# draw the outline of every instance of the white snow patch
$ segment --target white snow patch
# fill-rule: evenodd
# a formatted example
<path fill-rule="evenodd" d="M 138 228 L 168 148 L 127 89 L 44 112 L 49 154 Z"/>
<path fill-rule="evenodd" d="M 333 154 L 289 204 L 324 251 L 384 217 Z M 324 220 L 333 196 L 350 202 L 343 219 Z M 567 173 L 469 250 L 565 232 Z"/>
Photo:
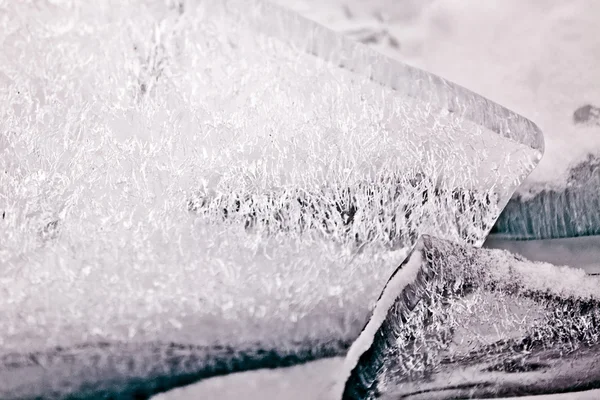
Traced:
<path fill-rule="evenodd" d="M 331 388 L 343 363 L 343 358 L 332 358 L 320 360 L 297 366 L 272 370 L 268 369 L 238 373 L 209 379 L 196 384 L 170 391 L 153 397 L 153 400 L 191 400 L 195 399 L 236 400 L 240 399 L 257 400 L 337 400 L 332 394 Z"/>

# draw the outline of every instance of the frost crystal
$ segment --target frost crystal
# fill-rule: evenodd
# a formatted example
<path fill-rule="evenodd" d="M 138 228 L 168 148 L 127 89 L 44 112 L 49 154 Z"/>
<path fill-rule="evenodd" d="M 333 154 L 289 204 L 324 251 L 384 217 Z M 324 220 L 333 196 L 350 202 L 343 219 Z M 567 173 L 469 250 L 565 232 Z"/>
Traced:
<path fill-rule="evenodd" d="M 499 397 L 521 394 L 554 393 L 595 386 L 600 374 L 595 362 L 600 348 L 600 292 L 597 277 L 586 276 L 585 271 L 528 261 L 502 251 L 476 249 L 425 236 L 388 283 L 369 322 L 349 352 L 346 366 L 351 368 L 344 390 L 343 399 L 404 398 L 434 398 L 438 399 Z"/>
<path fill-rule="evenodd" d="M 356 336 L 381 285 L 420 233 L 480 245 L 512 192 L 538 162 L 544 147 L 539 130 L 529 121 L 444 80 L 393 61 L 284 10 L 260 1 L 212 1 L 194 2 L 92 2 L 4 3 L 0 22 L 0 124 L 0 312 L 2 319 L 0 351 L 21 359 L 15 365 L 28 365 L 29 352 L 45 362 L 43 368 L 31 367 L 32 385 L 18 386 L 18 379 L 3 380 L 0 397 L 74 393 L 80 390 L 109 390 L 103 384 L 156 378 L 186 376 L 204 377 L 228 371 L 289 362 L 342 353 Z M 184 364 L 172 362 L 171 345 L 189 356 Z M 72 375 L 62 367 L 69 359 L 84 372 Z M 242 349 L 255 353 L 243 362 L 231 361 Z M 98 352 L 109 360 L 94 368 Z M 275 354 L 271 360 L 260 350 L 267 348 Z"/>

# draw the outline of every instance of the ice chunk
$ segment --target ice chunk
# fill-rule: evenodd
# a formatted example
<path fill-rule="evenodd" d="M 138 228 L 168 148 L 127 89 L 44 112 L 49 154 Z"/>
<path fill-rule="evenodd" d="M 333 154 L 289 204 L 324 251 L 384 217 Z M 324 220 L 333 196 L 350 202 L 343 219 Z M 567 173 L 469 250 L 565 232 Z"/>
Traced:
<path fill-rule="evenodd" d="M 378 234 L 406 245 L 414 242 L 415 233 L 428 233 L 481 245 L 490 223 L 484 215 L 494 215 L 505 203 L 504 192 L 512 192 L 541 156 L 543 149 L 543 137 L 533 123 L 469 91 L 430 74 L 389 59 L 361 45 L 273 5 L 258 3 L 251 6 L 232 1 L 222 10 L 221 3 L 209 8 L 208 15 L 236 15 L 236 26 L 246 26 L 284 40 L 295 48 L 326 60 L 337 83 L 324 91 L 311 89 L 311 96 L 298 103 L 295 111 L 314 116 L 314 110 L 305 110 L 306 106 L 328 109 L 329 116 L 321 115 L 314 136 L 320 137 L 327 150 L 310 148 L 294 143 L 293 147 L 276 147 L 292 154 L 303 154 L 302 160 L 285 160 L 286 172 L 280 172 L 275 183 L 263 171 L 273 171 L 274 162 L 259 163 L 259 177 L 251 176 L 250 183 L 237 179 L 232 183 L 220 178 L 217 188 L 209 187 L 190 200 L 190 208 L 221 217 L 235 216 L 246 225 L 259 228 L 270 227 L 299 230 L 328 221 L 323 229 L 332 236 L 365 239 Z M 350 87 L 356 78 L 368 95 L 369 109 L 378 111 L 365 121 L 365 98 Z M 296 69 L 305 67 L 304 58 L 294 58 Z M 261 158 L 272 145 L 261 142 Z M 316 166 L 319 172 L 316 177 L 305 174 Z M 325 138 L 317 132 L 328 126 Z M 347 227 L 350 218 L 361 222 Z M 329 100 L 334 93 L 337 100 L 329 105 Z M 246 9 L 253 6 L 252 19 Z M 501 147 L 505 154 L 497 152 Z"/>
<path fill-rule="evenodd" d="M 342 399 L 398 398 L 475 398 L 560 392 L 597 388 L 600 371 L 596 362 L 600 349 L 600 333 L 597 322 L 600 317 L 600 281 L 598 277 L 586 275 L 583 270 L 531 262 L 503 251 L 476 249 L 425 236 L 418 242 L 413 251 L 389 280 L 367 325 L 349 351 L 342 376 L 345 383 Z"/>
<path fill-rule="evenodd" d="M 542 238 L 598 234 L 597 199 L 591 194 L 598 186 L 589 186 L 587 191 L 570 189 L 568 182 L 571 168 L 585 160 L 588 153 L 600 155 L 600 70 L 588 66 L 600 64 L 600 37 L 595 16 L 600 14 L 600 3 L 578 0 L 567 3 L 504 2 L 501 7 L 491 8 L 485 3 L 474 0 L 460 1 L 404 1 L 400 6 L 393 1 L 295 0 L 293 7 L 321 21 L 331 28 L 366 42 L 394 58 L 405 61 L 450 79 L 533 118 L 545 133 L 546 149 L 545 159 L 522 186 L 500 218 L 498 230 L 506 239 Z M 509 25 L 513 28 L 509 32 L 504 28 Z"/>
<path fill-rule="evenodd" d="M 589 155 L 586 159 L 570 168 L 565 186 L 540 185 L 540 189 L 531 186 L 528 191 L 516 194 L 506 206 L 491 232 L 496 238 L 517 239 L 547 239 L 596 235 L 600 234 L 600 198 L 599 194 L 600 184 L 600 160 L 597 155 Z"/>
<path fill-rule="evenodd" d="M 594 125 L 600 125 L 600 108 L 594 106 L 589 104 L 580 107 L 574 111 L 573 116 L 573 121 L 575 124 Z"/>
<path fill-rule="evenodd" d="M 383 283 L 420 233 L 433 233 L 447 239 L 480 245 L 512 192 L 539 161 L 543 148 L 542 134 L 531 122 L 447 81 L 392 60 L 283 9 L 258 1 L 210 1 L 186 3 L 152 1 L 30 4 L 9 2 L 0 18 L 0 70 L 4 84 L 0 89 L 0 266 L 1 355 L 5 368 L 0 368 L 3 397 L 36 397 L 44 393 L 61 396 L 135 389 L 147 393 L 190 379 L 236 370 L 272 366 L 342 353 L 358 334 Z M 198 214 L 188 212 L 201 190 L 208 205 Z M 190 358 L 173 355 L 171 342 L 192 349 Z"/>

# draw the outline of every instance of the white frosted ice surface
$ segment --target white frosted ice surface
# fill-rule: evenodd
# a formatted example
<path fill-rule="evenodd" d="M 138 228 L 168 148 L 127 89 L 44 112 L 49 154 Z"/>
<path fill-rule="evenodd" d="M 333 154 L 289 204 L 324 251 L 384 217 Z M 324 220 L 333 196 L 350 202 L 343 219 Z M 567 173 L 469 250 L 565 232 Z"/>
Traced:
<path fill-rule="evenodd" d="M 417 83 L 437 90 L 421 94 L 432 98 L 427 104 L 401 90 L 416 92 L 409 79 L 393 81 L 403 85 L 394 91 L 364 72 L 377 66 L 363 66 L 362 74 L 326 61 L 271 35 L 262 34 L 259 3 L 241 1 L 186 3 L 142 1 L 127 3 L 105 1 L 92 3 L 2 3 L 0 42 L 0 116 L 0 313 L 3 317 L 0 351 L 23 353 L 87 343 L 111 342 L 144 343 L 159 341 L 199 345 L 280 346 L 309 341 L 340 340 L 338 352 L 357 335 L 383 284 L 418 233 L 432 233 L 446 238 L 480 245 L 509 196 L 540 159 L 541 150 L 523 143 L 542 143 L 538 131 L 496 132 L 463 117 L 473 110 L 445 109 L 450 100 L 460 105 L 463 92 L 439 78 Z M 354 203 L 353 223 L 347 223 L 341 210 L 345 198 Z M 483 122 L 502 118 L 486 109 L 475 108 Z M 330 54 L 346 54 L 343 41 L 332 43 Z M 403 75 L 403 64 L 385 63 L 387 67 Z M 497 109 L 493 105 L 471 94 L 468 100 Z M 355 54 L 382 58 L 360 46 Z M 521 119 L 505 110 L 507 125 Z M 298 197 L 308 201 L 310 208 L 299 204 Z"/>
<path fill-rule="evenodd" d="M 417 253 L 412 261 L 416 263 L 441 263 L 431 267 L 437 271 L 440 288 L 445 285 L 445 278 L 457 286 L 468 283 L 476 274 L 475 282 L 484 286 L 463 297 L 447 297 L 445 302 L 431 304 L 431 298 L 423 299 L 433 317 L 426 317 L 423 306 L 418 305 L 404 324 L 395 324 L 394 334 L 398 335 L 397 350 L 379 355 L 396 369 L 399 363 L 390 362 L 395 356 L 411 367 L 409 371 L 387 373 L 388 380 L 379 383 L 381 398 L 392 399 L 413 392 L 408 398 L 478 398 L 477 394 L 497 397 L 502 393 L 522 393 L 584 388 L 598 376 L 598 326 L 580 330 L 586 335 L 583 340 L 576 332 L 598 316 L 598 312 L 585 307 L 585 302 L 599 300 L 598 278 L 589 278 L 583 270 L 529 261 L 500 250 L 477 250 L 436 242 L 427 250 L 440 253 L 427 261 Z M 232 399 L 237 398 L 264 399 L 303 398 L 326 400 L 340 399 L 336 387 L 349 359 L 336 358 L 323 360 L 288 369 L 264 370 L 215 378 L 158 396 L 162 400 L 203 398 L 210 399 Z M 539 400 L 594 399 L 599 391 L 587 391 L 562 394 L 518 397 Z M 540 347 L 534 343 L 528 348 L 516 350 L 502 344 L 511 340 L 515 343 L 537 332 L 539 337 L 558 335 Z M 476 383 L 471 396 L 451 390 Z M 404 265 L 410 270 L 401 280 L 405 283 L 414 276 L 411 265 Z M 419 379 L 420 367 L 431 368 L 429 376 Z M 387 288 L 397 293 L 401 284 L 390 281 Z M 394 294 L 384 293 L 379 304 L 386 308 L 386 298 Z M 405 341 L 403 333 L 410 333 L 414 339 Z M 571 335 L 564 336 L 565 330 L 572 329 Z M 374 334 L 366 329 L 361 336 Z M 577 301 L 583 302 L 578 309 Z M 414 374 L 413 380 L 406 377 Z M 522 361 L 523 370 L 518 369 Z M 432 290 L 423 293 L 436 293 Z"/>
<path fill-rule="evenodd" d="M 105 309 L 111 304 L 131 308 L 133 314 L 162 312 L 156 291 L 183 302 L 181 280 L 194 281 L 193 274 L 206 274 L 205 291 L 216 298 L 218 276 L 225 273 L 229 282 L 239 282 L 242 273 L 252 274 L 250 265 L 272 259 L 285 270 L 312 272 L 310 265 L 296 268 L 270 254 L 261 232 L 248 233 L 228 224 L 212 225 L 220 215 L 199 218 L 186 212 L 187 198 L 198 188 L 222 197 L 236 191 L 262 197 L 277 189 L 278 201 L 297 188 L 310 192 L 327 184 L 333 193 L 343 184 L 350 188 L 368 179 L 398 177 L 402 183 L 423 175 L 430 181 L 416 182 L 415 194 L 446 186 L 501 196 L 532 168 L 536 155 L 496 135 L 441 114 L 427 113 L 421 105 L 373 82 L 286 46 L 283 42 L 261 35 L 249 35 L 242 24 L 233 24 L 215 2 L 178 14 L 177 10 L 141 3 L 136 6 L 99 3 L 95 6 L 45 5 L 38 10 L 24 5 L 7 5 L 9 14 L 29 13 L 44 22 L 27 32 L 16 19 L 4 21 L 2 70 L 10 84 L 3 91 L 2 198 L 5 228 L 1 233 L 5 309 L 13 313 L 36 308 L 44 293 L 62 293 L 53 303 L 41 301 L 40 319 L 44 308 L 74 307 L 60 320 L 110 318 L 116 315 L 93 312 L 95 306 Z M 449 236 L 459 237 L 449 205 L 453 199 L 425 203 L 425 231 L 444 226 Z M 472 217 L 481 218 L 480 231 L 468 232 L 466 239 L 479 243 L 498 212 L 492 199 L 488 209 L 474 208 Z M 344 254 L 345 238 L 335 230 L 327 240 L 317 240 L 318 246 Z M 31 323 L 11 318 L 10 332 L 20 332 Z M 313 245 L 309 234 L 301 239 L 291 237 L 298 247 Z M 43 334 L 48 344 L 64 335 L 59 330 Z M 303 251 L 285 244 L 274 249 L 295 255 Z M 497 167 L 494 174 L 487 173 L 488 155 Z M 86 282 L 103 294 L 99 297 L 84 289 Z M 503 164 L 496 156 L 517 158 Z M 213 301 L 221 310 L 228 301 Z M 247 263 L 243 269 L 228 264 Z M 496 148 L 484 148 L 488 139 Z M 30 298 L 26 292 L 34 290 L 38 295 Z M 98 323 L 100 331 L 110 324 Z M 113 29 L 121 23 L 126 29 Z"/>
<path fill-rule="evenodd" d="M 402 0 L 379 0 L 364 2 L 353 0 L 296 0 L 292 2 L 277 0 L 336 30 L 363 41 L 390 56 L 435 73 L 469 88 L 532 119 L 544 132 L 546 144 L 546 156 L 519 191 L 524 192 L 548 187 L 562 189 L 566 184 L 569 168 L 580 162 L 590 153 L 600 154 L 600 125 L 575 124 L 573 118 L 575 111 L 588 104 L 600 108 L 600 70 L 596 67 L 600 61 L 600 39 L 596 16 L 600 14 L 600 4 L 594 0 L 554 1 L 516 0 L 483 2 L 476 0 L 428 0 L 424 1 Z"/>
<path fill-rule="evenodd" d="M 346 360 L 352 372 L 341 376 L 345 382 L 344 399 L 396 398 L 401 397 L 431 399 L 498 397 L 514 394 L 539 394 L 597 388 L 600 371 L 598 356 L 600 337 L 597 324 L 598 316 L 599 280 L 582 270 L 532 262 L 504 251 L 469 248 L 425 237 L 391 279 L 380 300 L 381 310 L 375 311 L 367 327 L 353 344 Z M 417 275 L 412 272 L 414 262 L 422 264 Z M 400 285 L 393 283 L 402 277 Z M 395 297 L 395 302 L 386 300 Z"/>
<path fill-rule="evenodd" d="M 511 202 L 512 207 L 504 211 L 499 219 L 498 231 L 504 238 L 523 239 L 545 239 L 600 234 L 597 161 L 600 151 L 600 71 L 596 66 L 600 63 L 600 36 L 596 17 L 600 12 L 600 4 L 593 0 L 577 0 L 568 2 L 516 0 L 500 1 L 454 0 L 402 1 L 380 0 L 365 2 L 350 0 L 298 0 L 290 3 L 293 8 L 394 58 L 436 73 L 476 91 L 528 117 L 538 124 L 545 134 L 546 156 L 539 166 L 517 191 Z M 576 172 L 581 169 L 590 170 L 595 179 L 590 180 Z"/>
<path fill-rule="evenodd" d="M 541 126 L 546 138 L 546 156 L 529 180 L 527 191 L 549 187 L 563 189 L 571 166 L 579 162 L 589 152 L 598 151 L 598 129 L 593 126 L 573 125 L 572 120 L 573 111 L 585 103 L 600 104 L 600 83 L 598 61 L 600 46 L 596 17 L 599 3 L 593 0 L 577 0 L 568 2 L 510 1 L 393 1 L 387 0 L 366 2 L 347 0 L 314 1 L 300 0 L 284 3 L 337 30 L 350 33 L 354 38 L 378 41 L 370 44 L 394 57 L 437 72 L 527 115 Z M 583 243 L 581 249 L 572 239 L 537 242 L 511 242 L 511 251 L 523 252 L 527 257 L 557 264 L 573 264 L 595 273 L 594 243 Z M 598 390 L 591 392 L 519 397 L 519 399 L 546 399 L 550 400 L 593 399 L 600 397 Z M 298 386 L 306 387 L 312 380 L 296 375 L 291 380 L 302 382 Z M 222 388 L 231 387 L 227 383 L 233 377 L 217 378 Z M 222 390 L 205 398 L 226 398 L 227 391 Z M 240 374 L 238 382 L 245 376 L 255 382 L 259 380 L 259 375 Z M 187 398 L 198 398 L 197 394 L 212 393 L 203 391 L 194 392 L 192 387 Z M 284 391 L 272 398 L 284 398 L 291 393 Z M 272 371 L 261 371 L 260 376 L 270 375 Z M 198 384 L 200 389 L 211 380 Z M 259 394 L 251 398 L 265 398 Z M 400 43 L 399 49 L 391 43 Z M 529 244 L 531 249 L 522 249 Z"/>

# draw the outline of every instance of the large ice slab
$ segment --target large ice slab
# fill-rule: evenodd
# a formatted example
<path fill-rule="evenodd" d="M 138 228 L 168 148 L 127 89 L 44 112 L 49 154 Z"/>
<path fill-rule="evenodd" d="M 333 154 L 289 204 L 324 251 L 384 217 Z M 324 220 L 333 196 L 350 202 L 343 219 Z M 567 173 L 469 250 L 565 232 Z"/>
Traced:
<path fill-rule="evenodd" d="M 358 333 L 384 281 L 403 258 L 403 246 L 411 245 L 419 234 L 430 233 L 455 241 L 480 245 L 515 188 L 537 164 L 544 148 L 541 133 L 533 123 L 475 94 L 435 76 L 394 61 L 285 10 L 261 1 L 217 1 L 187 2 L 8 3 L 3 5 L 0 62 L 0 121 L 0 304 L 3 327 L 0 338 L 2 397 L 31 398 L 88 394 L 150 393 L 194 379 L 237 370 L 281 365 L 343 353 Z M 197 198 L 202 208 L 191 213 Z"/>
<path fill-rule="evenodd" d="M 292 185 L 302 179 L 301 190 L 276 190 L 262 174 L 260 182 L 269 193 L 256 200 L 256 188 L 238 180 L 232 185 L 220 181 L 218 189 L 207 188 L 190 201 L 190 208 L 227 217 L 232 216 L 253 227 L 273 226 L 286 229 L 301 229 L 315 222 L 303 220 L 308 213 L 320 221 L 328 220 L 324 230 L 331 235 L 356 238 L 360 240 L 381 234 L 404 245 L 411 244 L 418 233 L 428 233 L 481 245 L 489 224 L 481 211 L 497 206 L 502 208 L 506 201 L 504 191 L 512 192 L 523 178 L 514 179 L 507 176 L 523 176 L 538 162 L 543 150 L 543 138 L 538 128 L 528 120 L 461 87 L 425 72 L 397 62 L 299 16 L 267 3 L 253 9 L 253 18 L 248 19 L 247 4 L 233 1 L 216 5 L 207 12 L 214 15 L 237 15 L 237 23 L 284 40 L 295 48 L 329 62 L 341 80 L 350 75 L 358 78 L 366 90 L 376 90 L 368 97 L 386 123 L 375 126 L 378 138 L 369 135 L 374 125 L 363 126 L 364 104 L 342 86 L 335 86 L 337 99 L 344 99 L 342 109 L 336 103 L 333 126 L 339 126 L 345 142 L 353 146 L 363 143 L 359 149 L 340 149 L 335 131 L 328 131 L 326 142 L 335 154 L 312 154 L 294 143 L 293 153 L 309 155 L 302 163 L 286 162 L 286 167 L 303 177 L 294 176 L 278 183 Z M 326 171 L 319 174 L 317 183 L 304 174 L 308 163 Z M 314 102 L 331 95 L 311 93 L 311 97 L 301 104 L 322 108 Z M 335 157 L 344 170 L 322 167 L 323 160 Z M 459 121 L 461 126 L 451 128 L 452 132 L 426 132 L 429 128 L 451 125 Z M 357 232 L 355 223 L 348 229 L 346 218 L 354 219 L 354 212 L 361 221 Z M 387 97 L 389 93 L 401 96 L 402 105 Z M 500 155 L 495 149 L 506 147 L 510 154 Z M 378 160 L 369 166 L 357 159 Z M 320 123 L 330 127 L 329 116 Z M 395 132 L 388 141 L 384 132 Z M 296 59 L 295 69 L 303 65 Z M 369 189 L 368 185 L 375 185 L 375 191 Z M 410 214 L 415 208 L 424 210 Z M 384 143 L 385 152 L 378 146 Z M 325 181 L 328 189 L 322 190 Z"/>
<path fill-rule="evenodd" d="M 592 67 L 600 63 L 600 38 L 596 17 L 600 12 L 600 3 L 583 0 L 560 3 L 509 0 L 497 6 L 473 0 L 402 1 L 380 0 L 365 2 L 350 0 L 297 0 L 290 3 L 298 11 L 317 19 L 331 28 L 363 42 L 394 58 L 428 70 L 466 86 L 535 120 L 545 133 L 546 156 L 529 178 L 525 181 L 502 214 L 496 227 L 497 233 L 507 239 L 540 239 L 599 234 L 597 209 L 599 186 L 595 180 L 572 183 L 572 171 L 587 163 L 589 155 L 596 159 L 600 153 L 600 69 Z"/>
<path fill-rule="evenodd" d="M 600 291 L 598 276 L 588 276 L 583 270 L 532 262 L 503 251 L 472 248 L 425 236 L 389 280 L 368 323 L 350 349 L 342 373 L 343 399 L 406 398 L 422 399 L 486 398 L 583 390 L 599 387 L 600 370 L 597 361 L 600 348 L 598 327 Z"/>

